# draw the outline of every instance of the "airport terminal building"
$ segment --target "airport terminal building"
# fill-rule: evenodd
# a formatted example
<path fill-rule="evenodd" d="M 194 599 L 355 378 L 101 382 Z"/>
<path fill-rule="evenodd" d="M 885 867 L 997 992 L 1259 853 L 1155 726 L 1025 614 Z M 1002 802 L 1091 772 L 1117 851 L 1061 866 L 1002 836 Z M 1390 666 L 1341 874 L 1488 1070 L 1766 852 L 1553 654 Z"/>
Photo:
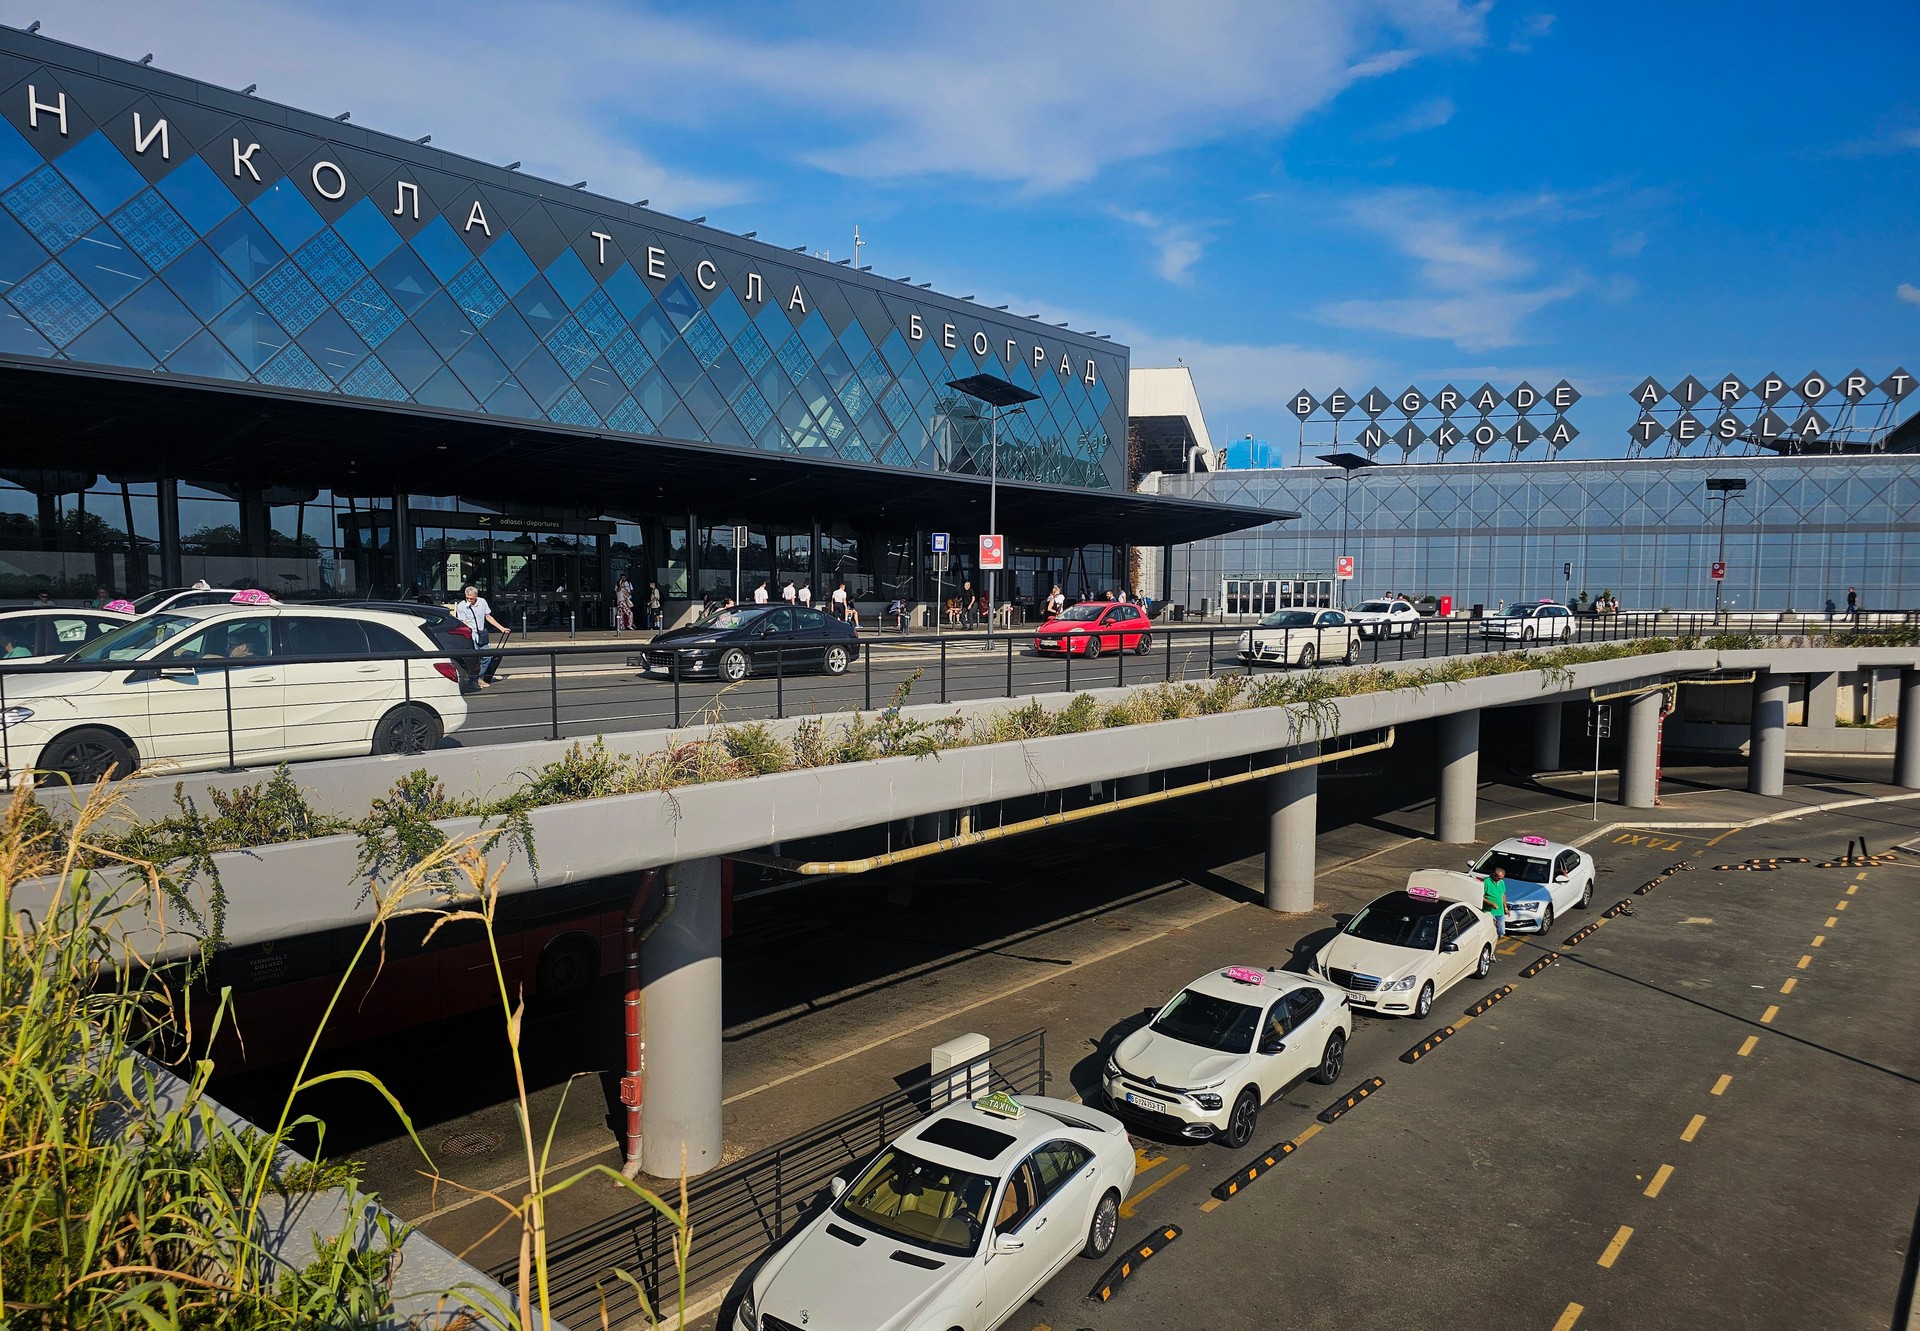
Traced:
<path fill-rule="evenodd" d="M 1211 501 L 1131 493 L 1127 451 L 1128 351 L 1116 343 L 758 241 L 484 163 L 19 31 L 0 29 L 0 592 L 0 596 L 127 594 L 200 576 L 296 596 L 482 587 L 499 606 L 604 624 L 617 576 L 682 599 L 770 580 L 846 584 L 858 599 L 933 600 L 930 533 L 952 534 L 947 587 L 970 575 L 976 536 L 988 530 L 990 456 L 997 428 L 998 520 L 1010 550 L 1006 599 L 1120 584 L 1130 544 L 1164 548 L 1262 520 Z M 948 385 L 986 373 L 1037 396 L 1001 416 Z"/>

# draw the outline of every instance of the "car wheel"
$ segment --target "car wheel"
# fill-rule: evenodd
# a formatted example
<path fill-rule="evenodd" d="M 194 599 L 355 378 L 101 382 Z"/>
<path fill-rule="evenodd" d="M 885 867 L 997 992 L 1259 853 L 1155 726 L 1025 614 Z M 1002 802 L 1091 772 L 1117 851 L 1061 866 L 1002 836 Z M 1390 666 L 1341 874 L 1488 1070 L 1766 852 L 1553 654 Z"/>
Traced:
<path fill-rule="evenodd" d="M 1145 655 L 1151 648 L 1151 633 L 1146 633 L 1140 634 L 1134 649 L 1136 655 Z"/>
<path fill-rule="evenodd" d="M 571 1008 L 583 1002 L 591 993 L 598 974 L 598 955 L 593 940 L 583 933 L 572 932 L 550 940 L 542 951 L 536 971 L 535 996 L 544 1004 L 558 1008 Z"/>
<path fill-rule="evenodd" d="M 1578 904 L 1579 908 L 1584 909 L 1590 906 L 1592 900 L 1594 885 L 1591 875 L 1586 882 L 1582 895 Z"/>
<path fill-rule="evenodd" d="M 1302 669 L 1314 667 L 1317 660 L 1317 652 L 1315 646 L 1310 643 L 1303 646 L 1299 657 L 1298 664 Z"/>
<path fill-rule="evenodd" d="M 1491 943 L 1483 946 L 1476 971 L 1476 978 L 1484 979 L 1490 972 L 1493 961 L 1493 949 Z"/>
<path fill-rule="evenodd" d="M 1336 1082 L 1343 1068 L 1346 1039 L 1344 1033 L 1337 1029 L 1328 1037 L 1319 1066 L 1311 1075 L 1311 1080 L 1321 1085 L 1330 1085 Z"/>
<path fill-rule="evenodd" d="M 1522 632 L 1521 639 L 1524 643 L 1533 641 L 1536 635 L 1533 626 L 1525 626 Z"/>
<path fill-rule="evenodd" d="M 846 673 L 850 662 L 849 653 L 845 647 L 837 645 L 828 646 L 824 655 L 824 669 L 827 674 L 837 676 Z"/>
<path fill-rule="evenodd" d="M 1544 909 L 1540 922 L 1539 933 L 1543 936 L 1552 930 L 1555 919 L 1555 913 L 1552 905 L 1550 902 Z"/>
<path fill-rule="evenodd" d="M 1345 664 L 1351 666 L 1358 662 L 1361 652 L 1361 646 L 1358 638 L 1350 639 L 1344 658 Z"/>
<path fill-rule="evenodd" d="M 119 735 L 100 728 L 84 728 L 70 731 L 56 739 L 43 750 L 37 768 L 42 771 L 60 773 L 75 785 L 94 783 L 110 775 L 120 778 L 130 775 L 137 767 L 136 755 L 131 745 Z"/>
<path fill-rule="evenodd" d="M 1425 1018 L 1430 1015 L 1434 999 L 1434 986 L 1430 981 L 1423 985 L 1416 1002 L 1413 1015 L 1419 1018 Z"/>
<path fill-rule="evenodd" d="M 1260 1105 L 1257 1094 L 1251 1087 L 1241 1092 L 1234 1102 L 1226 1129 L 1221 1139 L 1226 1146 L 1232 1149 L 1242 1149 L 1251 1139 L 1257 1125 Z"/>
<path fill-rule="evenodd" d="M 1102 1198 L 1092 1218 L 1082 1256 L 1090 1258 L 1102 1258 L 1111 1250 L 1117 1234 L 1118 1214 L 1120 1200 L 1118 1192 L 1109 1190 Z"/>
<path fill-rule="evenodd" d="M 718 662 L 718 672 L 723 680 L 730 683 L 737 683 L 745 679 L 749 672 L 749 661 L 745 652 L 735 647 L 724 653 Z"/>
<path fill-rule="evenodd" d="M 375 727 L 372 749 L 373 755 L 420 754 L 436 748 L 444 734 L 439 717 L 426 708 L 413 704 L 405 704 L 387 713 Z"/>
<path fill-rule="evenodd" d="M 1098 635 L 1090 635 L 1085 640 L 1084 656 L 1088 659 L 1098 658 L 1103 650 L 1101 640 Z"/>

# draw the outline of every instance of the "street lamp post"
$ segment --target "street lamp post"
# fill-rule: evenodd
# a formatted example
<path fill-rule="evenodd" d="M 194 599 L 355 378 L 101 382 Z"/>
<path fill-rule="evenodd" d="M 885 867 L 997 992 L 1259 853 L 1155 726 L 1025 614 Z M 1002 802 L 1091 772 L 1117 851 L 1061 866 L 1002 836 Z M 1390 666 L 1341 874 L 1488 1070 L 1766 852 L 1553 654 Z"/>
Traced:
<path fill-rule="evenodd" d="M 1705 482 L 1709 493 L 1717 497 L 1721 505 L 1716 562 L 1722 575 L 1714 579 L 1716 622 L 1721 618 L 1725 568 L 1725 532 L 1728 501 L 1747 490 L 1748 479 L 1735 477 L 1712 477 Z"/>
<path fill-rule="evenodd" d="M 1338 556 L 1343 553 L 1352 553 L 1347 549 L 1351 484 L 1355 472 L 1378 465 L 1370 457 L 1352 452 L 1335 452 L 1318 456 L 1320 460 L 1341 469 L 1344 479 L 1341 536 L 1341 550 L 1336 552 L 1335 579 L 1339 586 L 1338 608 L 1344 609 L 1346 594 L 1345 581 L 1338 577 Z"/>
<path fill-rule="evenodd" d="M 999 535 L 997 520 L 997 450 L 999 418 L 1010 409 L 1023 410 L 1026 403 L 1038 400 L 1040 395 L 994 375 L 984 373 L 949 382 L 945 385 L 993 409 L 990 418 L 990 459 L 989 534 Z M 997 599 L 997 569 L 988 569 L 988 587 L 987 639 L 990 649 L 993 639 L 993 621 Z M 1002 564 L 1005 558 L 1004 542 L 1001 551 Z"/>

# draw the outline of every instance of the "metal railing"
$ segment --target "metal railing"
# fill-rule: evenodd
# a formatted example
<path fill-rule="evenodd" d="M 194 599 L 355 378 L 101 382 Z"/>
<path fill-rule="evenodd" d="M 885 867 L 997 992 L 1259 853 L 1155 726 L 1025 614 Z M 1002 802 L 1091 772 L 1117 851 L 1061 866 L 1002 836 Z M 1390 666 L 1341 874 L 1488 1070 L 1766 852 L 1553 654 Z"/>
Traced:
<path fill-rule="evenodd" d="M 39 745 L 79 730 L 102 732 L 123 753 L 156 771 L 227 770 L 301 760 L 602 734 L 886 707 L 898 699 L 938 703 L 1036 696 L 1113 686 L 1206 679 L 1228 672 L 1300 665 L 1307 646 L 1316 666 L 1367 665 L 1653 637 L 1729 633 L 1766 639 L 1814 634 L 1845 638 L 1920 625 L 1920 614 L 1878 615 L 1856 625 L 1843 618 L 1738 625 L 1709 614 L 1632 613 L 1559 619 L 1566 636 L 1548 640 L 1494 636 L 1503 619 L 1420 619 L 1401 637 L 1390 624 L 1373 637 L 1311 629 L 1153 623 L 1144 636 L 1094 626 L 1046 634 L 1058 644 L 1040 648 L 1038 630 L 922 636 L 832 634 L 747 644 L 749 673 L 736 683 L 722 679 L 712 647 L 614 642 L 393 653 L 0 665 L 0 768 L 9 774 L 49 755 Z M 491 689 L 469 689 L 466 679 L 491 659 L 503 674 Z M 825 651 L 835 645 L 848 650 L 842 673 L 826 673 Z M 64 675 L 73 685 L 49 691 L 41 680 Z M 1251 659 L 1242 653 L 1249 641 L 1272 646 Z M 122 677 L 107 688 L 93 686 L 102 674 Z"/>
<path fill-rule="evenodd" d="M 949 1102 L 999 1090 L 1019 1094 L 1044 1094 L 1048 1079 L 1044 1027 L 1003 1042 L 973 1061 L 928 1077 L 690 1182 L 687 1191 L 688 1216 L 694 1237 L 687 1262 L 686 1289 L 735 1270 L 812 1218 L 832 1199 L 828 1184 L 837 1176 L 849 1176 L 914 1123 Z M 549 1244 L 549 1266 L 554 1315 L 572 1326 L 598 1325 L 603 1298 L 614 1326 L 641 1312 L 634 1292 L 614 1271 L 622 1271 L 640 1285 L 656 1308 L 674 1295 L 679 1277 L 673 1257 L 677 1229 L 650 1206 L 638 1205 Z M 488 1272 L 491 1278 L 512 1289 L 519 1283 L 517 1258 Z"/>

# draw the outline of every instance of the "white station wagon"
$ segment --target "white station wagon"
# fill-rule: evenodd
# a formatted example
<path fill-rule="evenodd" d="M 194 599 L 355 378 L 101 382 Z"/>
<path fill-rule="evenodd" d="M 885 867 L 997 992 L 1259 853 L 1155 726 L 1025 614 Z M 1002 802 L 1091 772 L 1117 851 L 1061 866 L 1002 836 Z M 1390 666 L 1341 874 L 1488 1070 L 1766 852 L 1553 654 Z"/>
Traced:
<path fill-rule="evenodd" d="M 79 784 L 153 765 L 186 771 L 314 758 L 425 751 L 466 722 L 459 668 L 448 659 L 380 660 L 370 658 L 438 650 L 415 618 L 396 613 L 275 605 L 228 605 L 151 613 L 91 641 L 58 664 L 119 667 L 8 675 L 0 729 L 7 772 L 59 772 Z M 292 663 L 291 657 L 344 657 L 330 662 Z"/>

